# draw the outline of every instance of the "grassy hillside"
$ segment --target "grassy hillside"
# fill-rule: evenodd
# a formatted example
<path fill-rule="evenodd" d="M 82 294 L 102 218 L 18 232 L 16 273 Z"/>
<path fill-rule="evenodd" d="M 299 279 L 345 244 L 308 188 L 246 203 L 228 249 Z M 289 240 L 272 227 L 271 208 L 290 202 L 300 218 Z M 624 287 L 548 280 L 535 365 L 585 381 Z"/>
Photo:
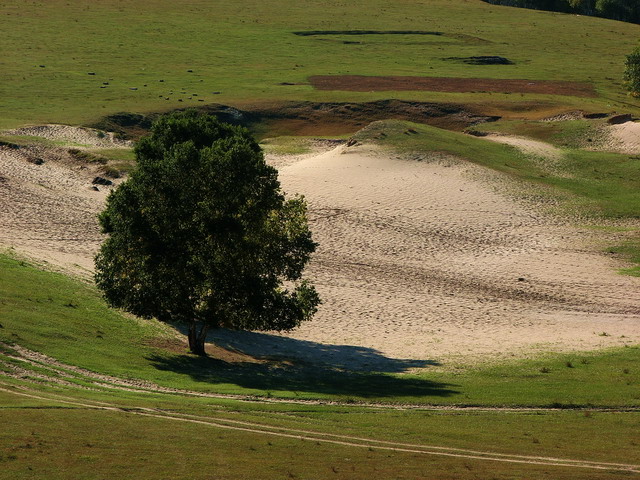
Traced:
<path fill-rule="evenodd" d="M 176 341 L 174 335 L 160 324 L 135 320 L 108 309 L 93 288 L 60 275 L 40 271 L 22 262 L 0 256 L 0 272 L 4 281 L 0 285 L 0 342 L 13 343 L 47 354 L 61 361 L 111 375 L 148 380 L 165 386 L 211 392 L 295 398 L 312 398 L 475 405 L 593 405 L 607 407 L 640 406 L 638 387 L 640 371 L 632 366 L 640 360 L 640 348 L 630 347 L 594 354 L 555 355 L 544 358 L 471 368 L 457 369 L 455 365 L 445 365 L 415 374 L 407 374 L 409 367 L 398 367 L 398 373 L 350 371 L 323 364 L 308 364 L 292 359 L 267 357 L 255 359 L 223 351 L 212 351 L 212 359 L 187 355 L 185 346 Z M 77 377 L 73 381 L 82 384 L 87 380 Z"/>
<path fill-rule="evenodd" d="M 253 357 L 211 345 L 209 358 L 189 356 L 182 335 L 164 324 L 138 319 L 107 308 L 94 287 L 5 255 L 0 257 L 0 478 L 44 478 L 201 479 L 286 478 L 581 479 L 629 478 L 640 471 L 638 440 L 640 413 L 640 347 L 636 345 L 587 353 L 552 354 L 477 365 L 437 364 L 415 372 L 411 362 L 398 360 L 392 370 L 364 371 L 274 356 Z M 640 164 L 635 156 L 587 152 L 580 149 L 591 128 L 583 121 L 546 124 L 513 118 L 537 118 L 570 109 L 640 113 L 639 105 L 624 94 L 621 82 L 625 56 L 638 44 L 640 26 L 600 19 L 493 6 L 480 0 L 314 1 L 126 0 L 25 2 L 10 0 L 0 2 L 3 54 L 0 60 L 0 128 L 52 122 L 86 125 L 114 112 L 156 112 L 215 103 L 276 109 L 286 100 L 361 102 L 388 98 L 460 104 L 476 113 L 507 116 L 490 129 L 540 138 L 562 148 L 562 157 L 552 168 L 507 146 L 415 123 L 378 121 L 355 137 L 406 152 L 443 152 L 464 157 L 567 200 L 562 211 L 610 221 L 637 219 L 640 211 Z M 594 86 L 596 96 L 465 92 L 315 90 L 308 82 L 313 75 L 415 76 L 581 82 Z M 134 161 L 130 151 L 103 150 L 95 153 L 112 169 L 126 172 Z M 297 139 L 268 139 L 267 148 L 276 153 L 305 153 L 308 148 Z M 640 261 L 636 230 L 625 227 L 627 242 L 609 251 Z M 470 65 L 464 58 L 497 55 L 509 59 L 511 65 Z M 0 141 L 55 146 L 56 142 L 4 135 Z M 36 354 L 21 357 L 20 347 L 48 355 L 61 363 L 52 366 Z M 253 126 L 266 136 L 271 126 Z"/>
<path fill-rule="evenodd" d="M 596 110 L 633 109 L 621 88 L 624 57 L 636 45 L 640 26 L 600 19 L 493 6 L 478 0 L 427 0 L 347 2 L 290 2 L 275 0 L 236 3 L 205 0 L 175 2 L 164 0 L 107 0 L 99 2 L 27 2 L 8 0 L 0 4 L 0 27 L 4 33 L 0 75 L 3 101 L 0 107 L 0 127 L 49 122 L 84 123 L 118 111 L 157 111 L 212 102 L 238 104 L 292 99 L 357 101 L 393 97 L 406 99 L 471 103 L 496 112 L 556 109 L 561 105 Z M 594 99 L 540 95 L 469 93 L 315 91 L 306 81 L 310 75 L 388 75 L 577 81 L 592 83 L 600 96 Z M 439 34 L 294 35 L 315 30 L 409 30 Z M 469 65 L 451 58 L 498 54 L 512 61 L 514 65 Z"/>

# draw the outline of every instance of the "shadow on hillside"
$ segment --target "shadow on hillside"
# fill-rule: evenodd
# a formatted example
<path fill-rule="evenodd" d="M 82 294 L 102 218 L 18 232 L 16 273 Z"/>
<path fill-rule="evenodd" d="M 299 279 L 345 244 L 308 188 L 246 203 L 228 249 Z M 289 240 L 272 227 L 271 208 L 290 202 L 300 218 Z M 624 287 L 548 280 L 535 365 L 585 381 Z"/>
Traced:
<path fill-rule="evenodd" d="M 153 355 L 148 358 L 156 368 L 186 374 L 196 381 L 211 383 L 231 383 L 245 388 L 269 391 L 288 391 L 364 397 L 448 396 L 457 392 L 450 385 L 414 377 L 389 375 L 406 372 L 410 369 L 437 366 L 437 362 L 427 360 L 395 359 L 386 357 L 376 350 L 364 347 L 344 345 L 329 345 L 261 333 L 247 332 L 216 331 L 212 339 L 215 345 L 238 355 L 239 360 L 227 361 L 212 357 L 198 357 L 191 355 Z"/>

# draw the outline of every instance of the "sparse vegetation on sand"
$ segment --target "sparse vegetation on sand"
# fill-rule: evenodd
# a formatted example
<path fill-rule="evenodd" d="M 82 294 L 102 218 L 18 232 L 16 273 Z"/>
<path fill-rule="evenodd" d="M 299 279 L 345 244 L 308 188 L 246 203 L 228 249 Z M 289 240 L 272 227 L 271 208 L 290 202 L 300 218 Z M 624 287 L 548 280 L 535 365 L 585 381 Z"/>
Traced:
<path fill-rule="evenodd" d="M 596 219 L 617 219 L 636 218 L 640 213 L 640 163 L 635 155 L 588 151 L 577 148 L 563 148 L 560 155 L 551 162 L 523 152 L 516 147 L 488 141 L 479 136 L 447 131 L 424 125 L 396 121 L 374 122 L 354 136 L 355 141 L 373 142 L 404 152 L 440 152 L 456 156 L 507 174 L 530 185 L 549 187 L 548 195 L 568 194 L 561 205 L 565 214 L 575 214 Z M 476 126 L 482 131 L 490 131 L 494 128 L 492 123 Z M 558 138 L 564 138 L 563 134 L 558 134 Z M 569 131 L 576 127 L 568 126 Z"/>

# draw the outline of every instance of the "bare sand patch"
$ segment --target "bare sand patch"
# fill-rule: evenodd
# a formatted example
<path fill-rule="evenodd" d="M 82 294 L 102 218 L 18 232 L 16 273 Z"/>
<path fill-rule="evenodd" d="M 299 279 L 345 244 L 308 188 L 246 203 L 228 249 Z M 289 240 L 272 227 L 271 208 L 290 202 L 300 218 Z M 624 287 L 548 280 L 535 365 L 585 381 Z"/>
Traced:
<path fill-rule="evenodd" d="M 95 167 L 81 166 L 68 161 L 68 153 L 63 149 L 43 149 L 39 147 L 14 149 L 0 146 L 0 206 L 0 244 L 14 249 L 20 254 L 39 261 L 44 261 L 87 278 L 93 270 L 93 257 L 102 239 L 97 222 L 97 216 L 110 189 L 102 187 L 99 191 L 93 190 L 91 182 L 96 174 Z M 40 166 L 32 162 L 33 158 L 45 159 Z"/>
<path fill-rule="evenodd" d="M 286 191 L 304 193 L 310 204 L 313 233 L 320 246 L 310 268 L 310 276 L 314 279 L 325 302 L 315 318 L 287 336 L 324 343 L 366 346 L 393 358 L 446 360 L 498 356 L 537 351 L 585 350 L 640 341 L 640 298 L 637 279 L 616 275 L 613 261 L 588 247 L 592 234 L 526 209 L 477 179 L 477 166 L 440 157 L 421 162 L 400 159 L 368 147 L 341 148 L 281 169 L 281 180 Z"/>
<path fill-rule="evenodd" d="M 482 138 L 495 142 L 512 146 L 519 150 L 530 158 L 534 162 L 543 167 L 547 171 L 559 177 L 566 177 L 567 173 L 557 168 L 558 162 L 562 160 L 563 156 L 562 150 L 548 143 L 528 138 L 504 134 L 491 133 L 493 134 L 484 135 Z"/>
<path fill-rule="evenodd" d="M 98 130 L 87 128 L 69 126 L 65 125 L 52 124 L 48 125 L 29 126 L 3 132 L 9 135 L 34 136 L 43 138 L 54 141 L 62 141 L 88 147 L 111 148 L 120 148 L 131 147 L 131 142 L 117 138 L 112 132 L 105 132 Z"/>
<path fill-rule="evenodd" d="M 488 140 L 513 146 L 517 148 L 526 154 L 531 156 L 545 158 L 553 160 L 557 160 L 562 158 L 562 150 L 548 143 L 527 138 L 500 134 L 489 134 L 482 137 Z"/>
<path fill-rule="evenodd" d="M 608 141 L 605 142 L 608 149 L 614 151 L 627 154 L 640 154 L 640 123 L 630 121 L 623 123 L 606 126 L 606 130 L 608 134 Z"/>
<path fill-rule="evenodd" d="M 310 157 L 299 157 L 295 163 L 281 162 L 280 178 L 286 192 L 304 194 L 309 202 L 311 227 L 320 246 L 307 272 L 318 287 L 324 302 L 315 318 L 289 334 L 251 334 L 224 341 L 248 354 L 290 356 L 354 368 L 379 368 L 382 364 L 423 367 L 432 362 L 465 362 L 540 351 L 586 350 L 640 342 L 640 291 L 637 278 L 616 275 L 617 264 L 593 247 L 594 234 L 542 215 L 497 192 L 487 178 L 493 175 L 469 163 L 439 155 L 411 161 L 368 146 L 341 147 Z M 92 270 L 92 260 L 101 240 L 96 215 L 103 207 L 107 190 L 95 191 L 89 187 L 93 172 L 69 163 L 51 152 L 42 166 L 28 162 L 27 151 L 0 148 L 0 243 L 24 254 L 85 274 Z"/>

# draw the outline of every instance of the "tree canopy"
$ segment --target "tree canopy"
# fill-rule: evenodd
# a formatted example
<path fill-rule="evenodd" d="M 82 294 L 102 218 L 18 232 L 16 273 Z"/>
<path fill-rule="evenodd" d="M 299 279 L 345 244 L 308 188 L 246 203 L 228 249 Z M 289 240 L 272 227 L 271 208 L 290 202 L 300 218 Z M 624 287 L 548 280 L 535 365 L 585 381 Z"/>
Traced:
<path fill-rule="evenodd" d="M 493 4 L 551 11 L 570 13 L 601 17 L 634 23 L 640 23 L 640 0 L 483 0 L 486 2 Z"/>
<path fill-rule="evenodd" d="M 211 328 L 258 330 L 289 330 L 316 313 L 319 298 L 313 286 L 301 278 L 305 266 L 316 247 L 307 224 L 306 204 L 302 196 L 286 199 L 281 191 L 276 170 L 265 163 L 262 152 L 247 130 L 219 122 L 215 117 L 189 111 L 161 117 L 153 126 L 150 135 L 140 140 L 136 147 L 137 167 L 130 177 L 109 195 L 106 207 L 99 217 L 103 232 L 108 235 L 96 257 L 96 282 L 109 304 L 140 316 L 173 323 L 181 322 L 189 326 L 189 346 L 193 353 L 203 355 L 207 331 Z"/>
<path fill-rule="evenodd" d="M 625 66 L 624 78 L 631 95 L 636 96 L 640 96 L 640 47 L 637 47 L 631 54 L 626 57 Z"/>

